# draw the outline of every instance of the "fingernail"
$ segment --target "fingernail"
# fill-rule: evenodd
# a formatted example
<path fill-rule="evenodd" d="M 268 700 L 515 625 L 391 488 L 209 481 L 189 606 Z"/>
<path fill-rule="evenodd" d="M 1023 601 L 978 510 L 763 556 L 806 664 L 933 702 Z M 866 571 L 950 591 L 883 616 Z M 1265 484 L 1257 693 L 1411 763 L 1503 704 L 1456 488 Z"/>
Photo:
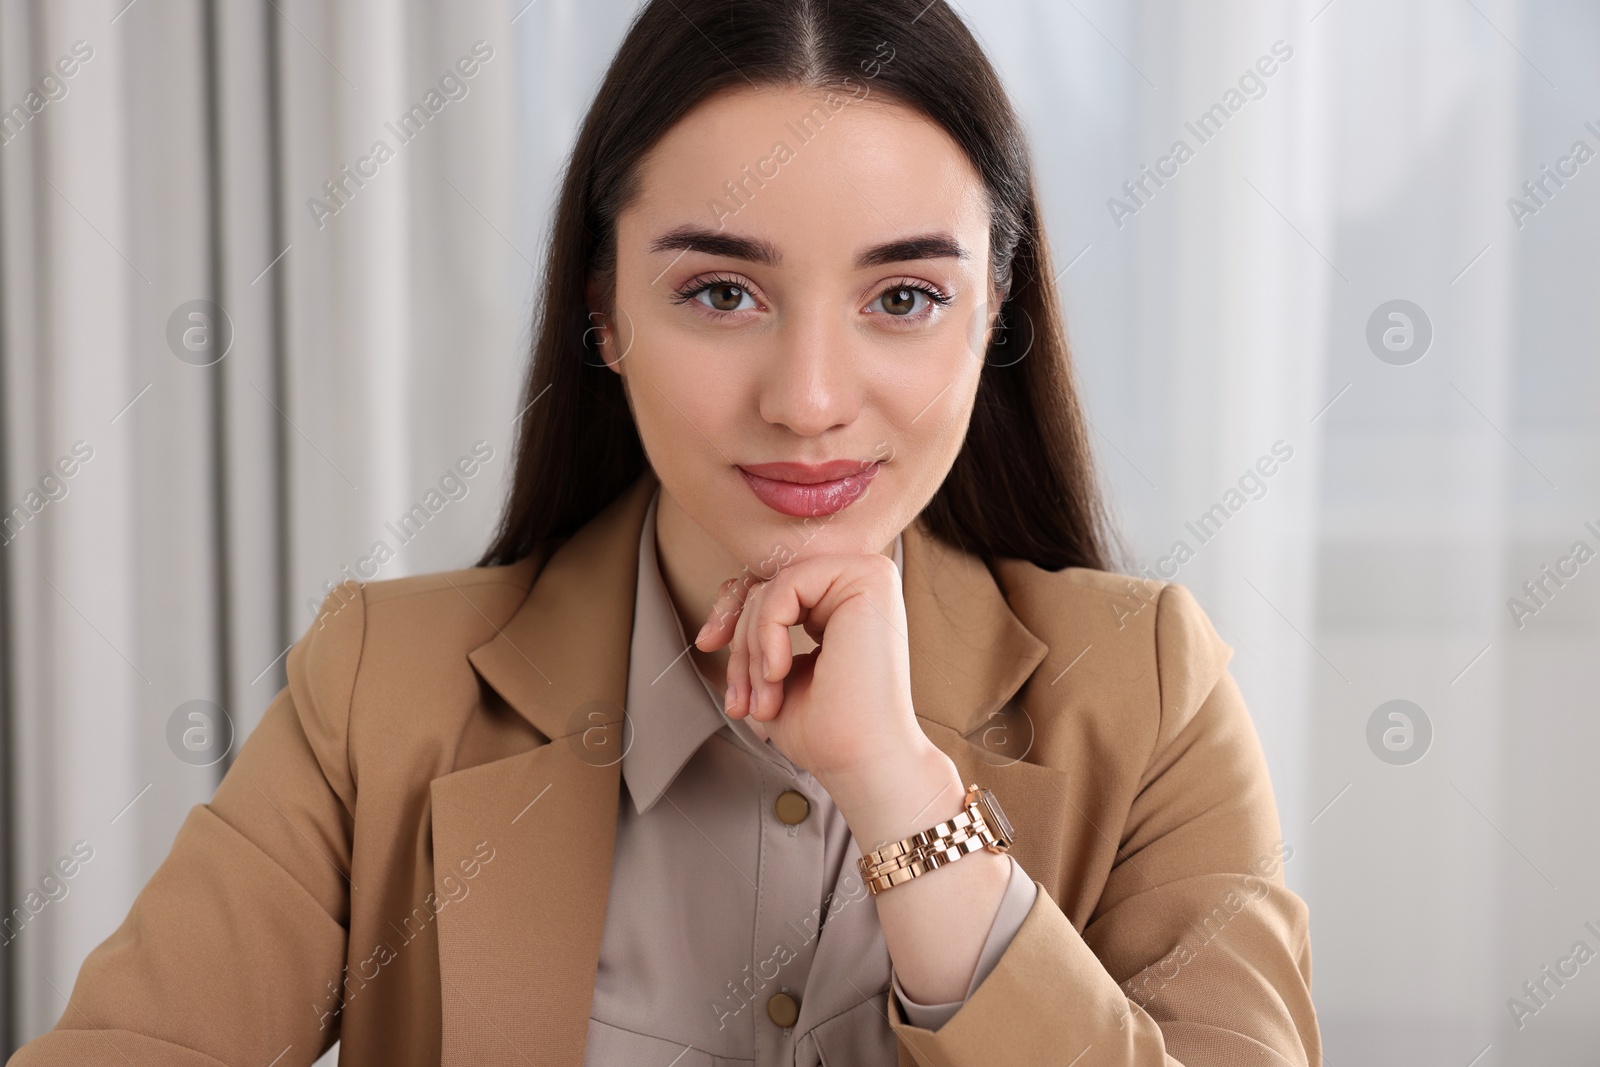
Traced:
<path fill-rule="evenodd" d="M 725 711 L 733 706 L 734 696 L 734 686 L 730 683 L 725 693 L 724 706 Z"/>
<path fill-rule="evenodd" d="M 707 620 L 702 626 L 693 640 L 694 644 L 698 645 L 699 641 L 704 638 L 710 626 L 710 620 Z"/>
<path fill-rule="evenodd" d="M 762 676 L 765 681 L 771 681 L 769 664 L 767 656 L 763 651 L 762 658 Z"/>

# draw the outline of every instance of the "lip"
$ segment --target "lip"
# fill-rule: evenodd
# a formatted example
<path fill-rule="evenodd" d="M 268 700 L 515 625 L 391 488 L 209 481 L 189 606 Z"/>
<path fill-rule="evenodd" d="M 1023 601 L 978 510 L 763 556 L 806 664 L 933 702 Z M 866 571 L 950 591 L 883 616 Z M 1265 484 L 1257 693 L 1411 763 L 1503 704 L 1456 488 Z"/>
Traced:
<path fill-rule="evenodd" d="M 861 498 L 882 462 L 845 459 L 815 465 L 789 462 L 756 464 L 736 467 L 755 496 L 770 508 L 792 517 L 814 517 L 834 514 Z"/>

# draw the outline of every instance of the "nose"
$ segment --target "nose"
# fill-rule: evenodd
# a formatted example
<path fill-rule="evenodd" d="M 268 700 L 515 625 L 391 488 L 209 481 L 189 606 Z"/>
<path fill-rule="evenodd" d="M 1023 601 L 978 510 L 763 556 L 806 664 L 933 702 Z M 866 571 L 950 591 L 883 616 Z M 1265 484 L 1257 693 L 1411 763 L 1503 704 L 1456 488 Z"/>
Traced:
<path fill-rule="evenodd" d="M 865 354 L 836 310 L 817 307 L 791 313 L 779 324 L 774 345 L 761 380 L 759 406 L 762 417 L 771 424 L 784 426 L 802 436 L 813 436 L 853 423 L 861 412 Z"/>

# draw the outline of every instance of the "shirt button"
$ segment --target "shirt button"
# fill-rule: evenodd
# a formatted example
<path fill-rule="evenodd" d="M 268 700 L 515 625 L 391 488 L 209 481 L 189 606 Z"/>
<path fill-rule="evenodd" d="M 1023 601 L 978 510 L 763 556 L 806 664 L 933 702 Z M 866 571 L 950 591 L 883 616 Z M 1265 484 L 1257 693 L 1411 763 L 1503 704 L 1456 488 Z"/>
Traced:
<path fill-rule="evenodd" d="M 785 993 L 778 993 L 769 999 L 767 1007 L 769 1016 L 774 1023 L 780 1027 L 787 1029 L 794 1025 L 798 1017 L 798 1004 L 791 996 Z"/>
<path fill-rule="evenodd" d="M 791 826 L 799 824 L 807 818 L 810 806 L 805 796 L 796 790 L 787 790 L 778 796 L 775 802 L 775 812 L 780 821 Z"/>

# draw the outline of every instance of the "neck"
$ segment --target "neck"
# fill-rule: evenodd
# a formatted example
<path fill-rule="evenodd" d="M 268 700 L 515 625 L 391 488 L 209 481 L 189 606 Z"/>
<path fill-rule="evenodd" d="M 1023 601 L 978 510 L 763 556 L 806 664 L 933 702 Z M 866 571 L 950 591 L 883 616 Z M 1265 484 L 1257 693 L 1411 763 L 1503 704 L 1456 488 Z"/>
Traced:
<path fill-rule="evenodd" d="M 747 566 L 683 510 L 663 485 L 657 502 L 655 536 L 658 565 L 669 596 L 685 634 L 692 638 L 705 622 L 722 582 L 746 574 Z M 719 690 L 726 685 L 725 669 L 729 654 L 727 646 L 708 653 L 692 646 L 688 652 L 708 681 Z M 796 653 L 808 652 L 817 646 L 801 626 L 791 627 L 791 639 Z M 880 551 L 893 558 L 893 540 Z M 752 571 L 752 580 L 760 580 Z"/>

